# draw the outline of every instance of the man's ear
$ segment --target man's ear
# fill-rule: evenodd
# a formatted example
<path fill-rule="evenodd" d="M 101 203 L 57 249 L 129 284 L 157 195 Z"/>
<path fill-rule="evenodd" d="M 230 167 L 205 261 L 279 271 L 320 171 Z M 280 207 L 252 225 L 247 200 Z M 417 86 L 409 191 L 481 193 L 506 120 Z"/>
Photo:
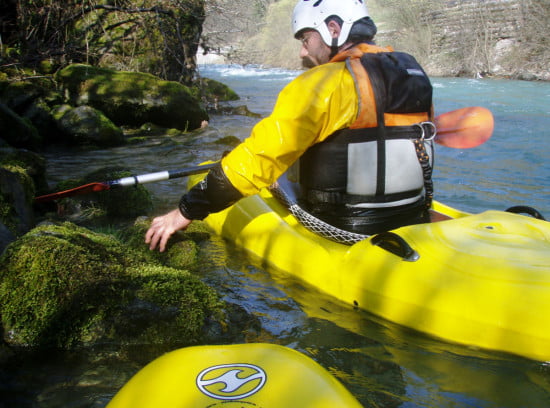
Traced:
<path fill-rule="evenodd" d="M 332 38 L 338 38 L 340 34 L 341 30 L 341 28 L 339 24 L 335 21 L 334 20 L 330 20 L 327 24 L 327 26 Z"/>

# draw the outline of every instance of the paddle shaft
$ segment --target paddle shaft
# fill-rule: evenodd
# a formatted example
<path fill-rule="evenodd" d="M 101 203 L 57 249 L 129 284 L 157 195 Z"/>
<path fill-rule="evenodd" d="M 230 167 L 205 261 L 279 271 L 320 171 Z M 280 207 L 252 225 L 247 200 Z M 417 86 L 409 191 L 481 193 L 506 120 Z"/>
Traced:
<path fill-rule="evenodd" d="M 108 190 L 113 188 L 130 186 L 140 184 L 162 181 L 206 172 L 213 168 L 217 163 L 201 165 L 178 170 L 171 170 L 121 178 L 119 179 L 102 182 L 91 183 L 67 190 L 36 197 L 35 202 L 40 203 L 55 200 L 62 198 Z"/>
<path fill-rule="evenodd" d="M 133 176 L 126 177 L 106 182 L 110 188 L 119 187 L 125 187 L 139 184 L 143 184 L 167 180 L 177 178 L 185 177 L 191 175 L 202 173 L 208 171 L 214 167 L 217 163 L 213 163 L 177 170 L 170 170 Z"/>

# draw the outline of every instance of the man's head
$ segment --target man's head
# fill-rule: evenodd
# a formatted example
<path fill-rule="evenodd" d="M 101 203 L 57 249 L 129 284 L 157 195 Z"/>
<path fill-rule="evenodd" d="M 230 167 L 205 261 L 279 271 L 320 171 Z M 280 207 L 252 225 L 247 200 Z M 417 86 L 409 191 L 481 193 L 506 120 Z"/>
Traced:
<path fill-rule="evenodd" d="M 363 0 L 300 0 L 295 7 L 292 19 L 293 31 L 296 38 L 302 41 L 303 45 L 300 54 L 305 66 L 309 67 L 328 62 L 343 45 L 371 41 L 376 33 L 376 27 L 368 15 L 368 10 Z"/>

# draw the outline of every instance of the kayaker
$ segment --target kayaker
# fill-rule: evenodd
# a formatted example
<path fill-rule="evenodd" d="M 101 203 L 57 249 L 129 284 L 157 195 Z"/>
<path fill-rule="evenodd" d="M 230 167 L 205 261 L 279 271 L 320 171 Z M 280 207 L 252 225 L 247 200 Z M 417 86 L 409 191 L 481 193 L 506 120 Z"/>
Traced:
<path fill-rule="evenodd" d="M 167 241 L 174 232 L 185 229 L 193 220 L 205 218 L 210 213 L 221 211 L 245 196 L 252 195 L 273 183 L 292 166 L 301 188 L 301 205 L 315 216 L 339 228 L 364 234 L 372 234 L 410 224 L 429 221 L 428 208 L 431 201 L 431 165 L 433 150 L 429 137 L 433 129 L 429 122 L 433 117 L 431 84 L 424 71 L 410 55 L 374 45 L 376 26 L 369 16 L 364 0 L 300 0 L 295 7 L 292 19 L 294 36 L 303 43 L 300 52 L 304 66 L 310 68 L 287 85 L 279 95 L 273 112 L 254 127 L 249 137 L 221 160 L 220 164 L 209 172 L 206 178 L 181 198 L 178 208 L 153 220 L 145 238 L 151 249 L 165 250 Z"/>

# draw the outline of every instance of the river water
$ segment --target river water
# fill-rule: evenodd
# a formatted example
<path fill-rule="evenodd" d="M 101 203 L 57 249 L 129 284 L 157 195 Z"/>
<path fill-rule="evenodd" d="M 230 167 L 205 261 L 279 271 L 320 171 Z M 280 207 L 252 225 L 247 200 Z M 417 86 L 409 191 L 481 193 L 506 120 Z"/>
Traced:
<path fill-rule="evenodd" d="M 330 371 L 367 407 L 516 408 L 550 408 L 550 365 L 490 351 L 484 351 L 447 343 L 405 329 L 364 312 L 352 309 L 279 272 L 265 268 L 259 260 L 251 259 L 242 251 L 214 236 L 210 250 L 212 262 L 201 271 L 205 281 L 217 288 L 227 300 L 238 303 L 261 321 L 262 329 L 246 334 L 249 342 L 266 341 L 285 345 L 305 353 Z M 493 112 L 496 126 L 493 137 L 483 145 L 467 151 L 437 146 L 435 181 L 436 199 L 463 210 L 478 212 L 488 209 L 505 209 L 513 205 L 530 205 L 550 219 L 550 145 L 546 139 L 550 134 L 550 83 L 478 79 L 434 78 L 436 114 L 468 106 L 485 106 Z M 0 407 L 103 407 L 125 381 L 142 366 L 165 351 L 154 347 L 136 347 L 119 355 L 103 350 L 82 350 L 69 352 L 30 353 L 0 371 Z M 185 167 L 209 159 L 218 159 L 225 148 L 214 142 L 220 138 L 229 135 L 244 139 L 258 119 L 233 115 L 212 115 L 209 128 L 179 137 L 155 137 L 140 145 L 97 151 L 80 152 L 55 150 L 48 154 L 50 179 L 52 184 L 67 177 L 74 177 L 114 163 L 123 165 L 137 174 Z M 298 72 L 234 66 L 203 66 L 201 75 L 223 81 L 237 91 L 242 98 L 233 105 L 247 105 L 251 111 L 266 115 L 271 111 L 277 94 Z M 175 206 L 184 188 L 182 179 L 147 185 L 155 197 L 155 212 L 161 213 Z"/>

